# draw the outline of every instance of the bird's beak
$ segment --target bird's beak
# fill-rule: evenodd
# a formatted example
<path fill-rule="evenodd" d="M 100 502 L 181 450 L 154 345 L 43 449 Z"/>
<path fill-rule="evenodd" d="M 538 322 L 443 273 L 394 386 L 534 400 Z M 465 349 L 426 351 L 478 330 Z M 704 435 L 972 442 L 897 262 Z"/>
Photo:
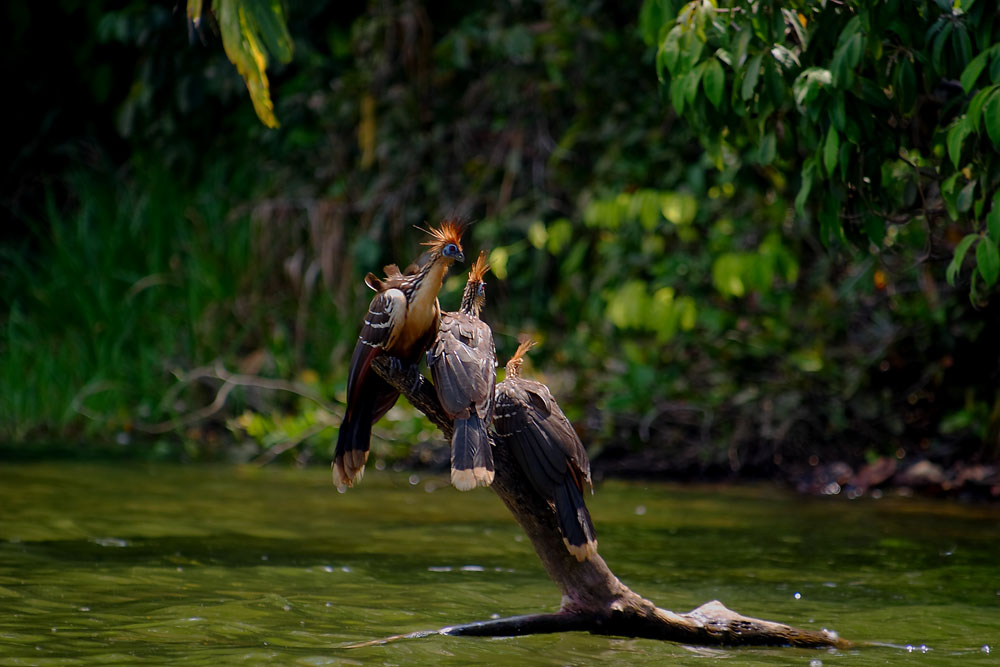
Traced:
<path fill-rule="evenodd" d="M 456 261 L 460 262 L 464 262 L 465 259 L 464 254 L 460 249 L 455 251 L 446 253 L 446 255 Z"/>

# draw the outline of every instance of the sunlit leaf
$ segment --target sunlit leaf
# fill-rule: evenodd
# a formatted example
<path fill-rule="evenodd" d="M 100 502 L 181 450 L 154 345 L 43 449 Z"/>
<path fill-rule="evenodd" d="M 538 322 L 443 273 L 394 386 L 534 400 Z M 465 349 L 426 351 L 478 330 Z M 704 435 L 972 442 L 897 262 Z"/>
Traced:
<path fill-rule="evenodd" d="M 224 49 L 229 59 L 233 62 L 246 84 L 257 115 L 267 127 L 278 128 L 278 122 L 274 114 L 266 71 L 269 50 L 282 62 L 291 58 L 292 47 L 286 26 L 282 7 L 279 2 L 266 0 L 214 0 L 213 5 L 218 21 Z"/>
<path fill-rule="evenodd" d="M 690 224 L 694 219 L 697 212 L 697 200 L 691 195 L 684 193 L 666 193 L 662 196 L 661 203 L 661 209 L 664 217 L 672 223 L 679 226 Z"/>

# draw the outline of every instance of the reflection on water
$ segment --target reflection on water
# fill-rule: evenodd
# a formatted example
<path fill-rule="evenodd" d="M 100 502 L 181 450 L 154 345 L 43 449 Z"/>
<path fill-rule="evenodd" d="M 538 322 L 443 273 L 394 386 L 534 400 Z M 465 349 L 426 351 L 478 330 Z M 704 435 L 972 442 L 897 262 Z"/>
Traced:
<path fill-rule="evenodd" d="M 660 642 L 566 634 L 504 639 L 433 637 L 349 650 L 344 645 L 385 636 L 495 617 L 556 609 L 560 597 L 509 514 L 488 489 L 459 494 L 443 478 L 370 472 L 359 487 L 338 495 L 326 470 L 58 464 L 0 465 L 0 665 L 185 664 L 494 664 L 695 663 L 721 658 L 741 664 L 994 664 L 1000 645 L 999 507 L 904 499 L 803 498 L 769 488 L 692 488 L 652 484 L 605 483 L 588 501 L 598 529 L 602 555 L 627 585 L 665 607 L 682 612 L 714 598 L 743 613 L 813 628 L 828 627 L 853 640 L 876 644 L 842 652 L 777 649 L 698 649 Z"/>

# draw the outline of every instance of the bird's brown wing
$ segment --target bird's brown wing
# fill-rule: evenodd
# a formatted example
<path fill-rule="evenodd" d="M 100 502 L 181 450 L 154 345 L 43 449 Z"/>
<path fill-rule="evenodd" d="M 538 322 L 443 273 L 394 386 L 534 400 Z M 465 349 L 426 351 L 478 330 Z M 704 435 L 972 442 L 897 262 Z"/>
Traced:
<path fill-rule="evenodd" d="M 401 330 L 406 311 L 406 298 L 400 289 L 388 289 L 376 295 L 370 305 L 351 360 L 347 390 L 349 412 L 352 405 L 357 403 L 359 394 L 364 386 L 373 359 L 385 348 L 391 346 Z"/>
<path fill-rule="evenodd" d="M 472 406 L 476 405 L 476 411 L 488 423 L 495 381 L 495 354 L 491 332 L 488 326 L 480 320 L 461 313 L 443 313 L 437 337 L 427 354 L 427 360 L 438 396 L 446 412 L 452 417 L 467 416 Z"/>

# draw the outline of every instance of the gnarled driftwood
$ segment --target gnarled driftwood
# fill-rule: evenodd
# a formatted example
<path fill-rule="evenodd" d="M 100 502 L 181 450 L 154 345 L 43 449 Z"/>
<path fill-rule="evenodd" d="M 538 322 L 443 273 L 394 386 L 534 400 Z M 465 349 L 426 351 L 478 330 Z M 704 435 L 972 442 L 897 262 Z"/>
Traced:
<path fill-rule="evenodd" d="M 596 634 L 659 639 L 699 645 L 757 645 L 846 648 L 851 644 L 829 630 L 805 630 L 778 623 L 743 616 L 728 609 L 718 601 L 709 602 L 688 613 L 675 613 L 661 608 L 630 590 L 613 574 L 599 554 L 579 563 L 565 548 L 553 509 L 538 495 L 523 476 L 519 475 L 512 453 L 500 445 L 494 449 L 495 478 L 491 487 L 509 509 L 530 540 L 546 571 L 562 592 L 562 603 L 559 612 L 509 617 L 377 640 L 356 646 L 369 645 L 402 638 L 439 634 L 477 636 L 509 636 L 570 631 L 586 631 Z M 415 365 L 403 366 L 396 360 L 383 356 L 373 362 L 374 370 L 396 388 L 450 438 L 452 426 L 440 405 L 434 389 Z"/>

